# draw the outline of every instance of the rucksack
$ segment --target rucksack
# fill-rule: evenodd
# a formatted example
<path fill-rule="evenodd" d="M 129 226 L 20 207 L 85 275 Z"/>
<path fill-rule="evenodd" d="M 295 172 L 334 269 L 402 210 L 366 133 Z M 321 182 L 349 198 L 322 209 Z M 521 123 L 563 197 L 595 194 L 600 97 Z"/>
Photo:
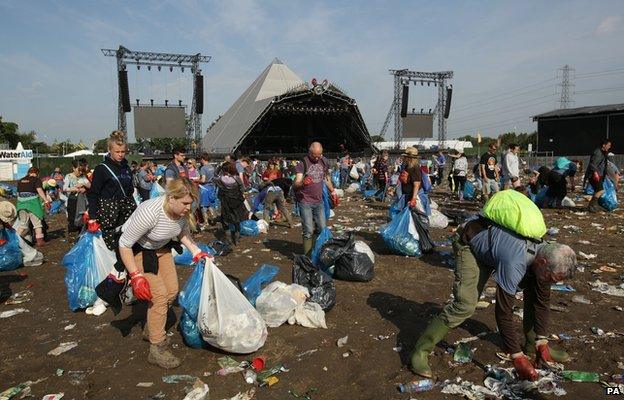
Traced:
<path fill-rule="evenodd" d="M 492 196 L 483 208 L 482 215 L 493 222 L 518 234 L 526 238 L 539 239 L 546 234 L 547 230 L 543 216 L 539 208 L 525 195 L 513 189 L 508 189 L 499 192 Z"/>

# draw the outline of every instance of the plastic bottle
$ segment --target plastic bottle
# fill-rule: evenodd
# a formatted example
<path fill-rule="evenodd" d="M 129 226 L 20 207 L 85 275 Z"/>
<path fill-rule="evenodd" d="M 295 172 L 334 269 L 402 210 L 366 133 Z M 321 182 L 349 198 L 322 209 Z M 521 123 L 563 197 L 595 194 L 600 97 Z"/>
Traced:
<path fill-rule="evenodd" d="M 422 380 L 414 381 L 404 384 L 400 384 L 398 388 L 401 393 L 407 393 L 422 392 L 430 390 L 434 387 L 434 382 L 430 379 L 424 379 Z"/>
<path fill-rule="evenodd" d="M 599 382 L 600 378 L 598 373 L 591 372 L 577 371 L 570 370 L 568 371 L 562 371 L 561 374 L 564 378 L 571 381 L 580 382 Z"/>

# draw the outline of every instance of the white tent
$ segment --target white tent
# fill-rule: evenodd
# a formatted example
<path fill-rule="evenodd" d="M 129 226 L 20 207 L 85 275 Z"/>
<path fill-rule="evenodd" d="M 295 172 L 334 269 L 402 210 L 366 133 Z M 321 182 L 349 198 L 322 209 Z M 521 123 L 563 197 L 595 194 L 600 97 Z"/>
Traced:
<path fill-rule="evenodd" d="M 84 149 L 86 150 L 80 150 L 64 155 L 64 157 L 76 157 L 88 155 L 92 155 L 94 154 L 93 151 Z"/>
<path fill-rule="evenodd" d="M 274 97 L 284 94 L 303 85 L 304 90 L 308 89 L 303 80 L 278 59 L 276 57 L 249 87 L 217 121 L 211 128 L 203 140 L 203 149 L 212 152 L 231 152 L 236 145 L 251 129 L 256 121 L 271 104 Z"/>

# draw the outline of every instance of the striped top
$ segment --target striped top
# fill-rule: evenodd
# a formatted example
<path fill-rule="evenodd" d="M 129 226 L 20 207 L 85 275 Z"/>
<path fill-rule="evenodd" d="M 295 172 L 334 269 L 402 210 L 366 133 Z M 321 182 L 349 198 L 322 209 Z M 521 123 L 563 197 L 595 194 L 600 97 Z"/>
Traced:
<path fill-rule="evenodd" d="M 164 210 L 164 203 L 166 196 L 159 196 L 159 197 L 147 200 L 139 205 L 122 227 L 122 234 L 119 240 L 119 247 L 132 248 L 136 242 L 146 249 L 153 250 L 159 249 L 166 245 L 170 240 L 180 235 L 184 231 L 188 232 L 188 226 L 186 218 L 181 218 L 178 220 L 173 220 L 167 216 Z"/>

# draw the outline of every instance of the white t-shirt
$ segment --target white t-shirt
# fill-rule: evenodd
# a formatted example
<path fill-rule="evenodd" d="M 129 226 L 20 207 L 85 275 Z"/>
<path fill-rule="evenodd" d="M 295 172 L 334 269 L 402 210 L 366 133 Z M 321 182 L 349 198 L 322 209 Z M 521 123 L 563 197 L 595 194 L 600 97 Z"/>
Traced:
<path fill-rule="evenodd" d="M 122 227 L 122 234 L 119 240 L 119 247 L 132 248 L 135 243 L 139 243 L 144 249 L 155 250 L 162 248 L 172 239 L 179 236 L 183 232 L 188 232 L 188 226 L 186 218 L 181 218 L 177 220 L 173 220 L 167 216 L 164 210 L 164 202 L 167 196 L 160 196 L 141 203 Z"/>

